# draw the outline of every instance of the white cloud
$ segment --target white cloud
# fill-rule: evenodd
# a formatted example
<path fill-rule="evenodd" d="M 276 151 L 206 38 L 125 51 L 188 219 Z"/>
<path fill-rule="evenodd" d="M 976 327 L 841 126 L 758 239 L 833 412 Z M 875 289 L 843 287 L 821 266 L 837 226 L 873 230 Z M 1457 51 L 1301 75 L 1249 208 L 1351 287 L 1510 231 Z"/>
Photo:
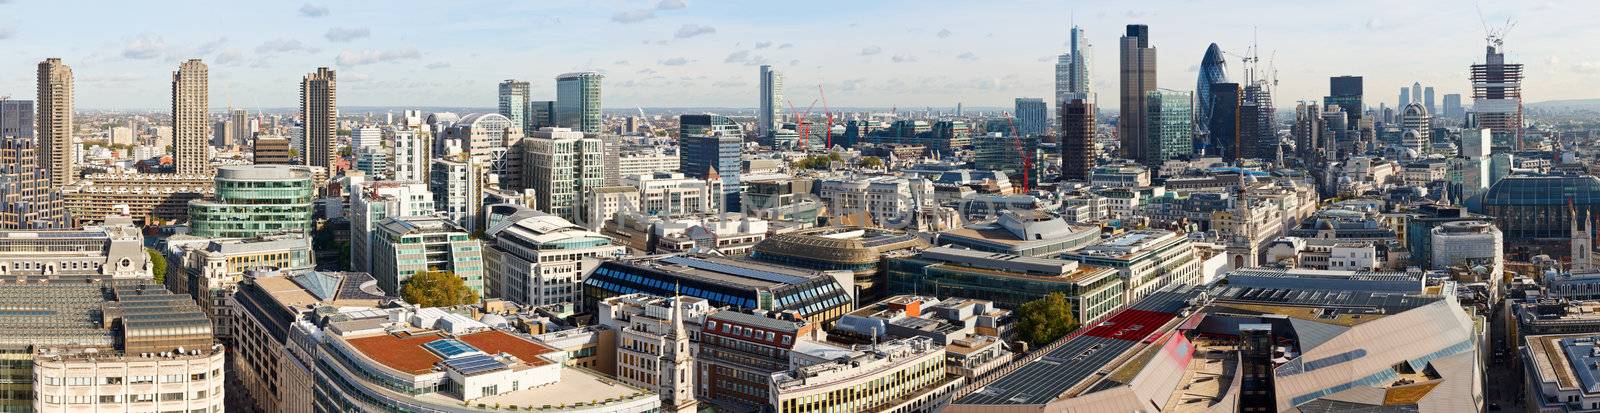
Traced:
<path fill-rule="evenodd" d="M 299 8 L 299 14 L 305 17 L 313 17 L 313 18 L 326 16 L 330 13 L 328 8 L 323 6 L 318 6 L 307 3 Z"/>
<path fill-rule="evenodd" d="M 371 77 L 363 73 L 354 73 L 346 72 L 339 75 L 339 80 L 347 82 L 361 82 L 369 80 Z"/>
<path fill-rule="evenodd" d="M 625 24 L 638 22 L 651 19 L 655 17 L 653 10 L 647 9 L 642 9 L 638 10 L 633 10 L 618 12 L 613 15 L 611 19 L 616 22 Z"/>
<path fill-rule="evenodd" d="M 949 29 L 945 28 L 946 29 L 942 29 L 936 34 L 940 38 L 946 38 L 951 37 L 952 33 Z"/>
<path fill-rule="evenodd" d="M 860 51 L 860 55 L 865 56 L 870 56 L 878 54 L 882 52 L 881 48 L 877 46 L 871 46 L 864 48 Z"/>
<path fill-rule="evenodd" d="M 452 67 L 449 62 L 435 62 L 429 64 L 424 67 L 430 69 L 440 69 Z"/>
<path fill-rule="evenodd" d="M 216 56 L 214 61 L 219 65 L 228 66 L 236 66 L 244 63 L 245 58 L 242 52 L 236 49 L 229 49 L 223 51 Z"/>
<path fill-rule="evenodd" d="M 701 35 L 712 34 L 717 31 L 714 27 L 695 24 L 685 24 L 676 31 L 675 36 L 677 38 L 689 38 Z"/>
<path fill-rule="evenodd" d="M 790 43 L 785 43 L 780 45 L 776 48 L 781 49 L 788 49 L 794 47 L 794 45 Z"/>
<path fill-rule="evenodd" d="M 754 48 L 758 49 L 762 49 L 770 47 L 774 44 L 770 41 L 759 41 L 755 43 Z"/>
<path fill-rule="evenodd" d="M 166 51 L 167 46 L 163 38 L 152 33 L 142 33 L 134 38 L 123 50 L 122 55 L 127 58 L 143 60 L 156 58 L 162 55 Z"/>
<path fill-rule="evenodd" d="M 916 56 L 906 55 L 897 54 L 891 57 L 891 61 L 895 63 L 909 63 L 916 62 L 917 60 Z"/>
<path fill-rule="evenodd" d="M 1576 63 L 1572 66 L 1574 71 L 1576 71 L 1589 74 L 1600 73 L 1600 62 L 1586 61 Z"/>
<path fill-rule="evenodd" d="M 958 60 L 969 61 L 975 61 L 979 59 L 977 55 L 972 52 L 968 51 L 969 52 L 964 52 L 956 56 Z"/>
<path fill-rule="evenodd" d="M 661 0 L 656 4 L 656 9 L 663 10 L 672 10 L 687 8 L 687 3 L 682 0 Z"/>
<path fill-rule="evenodd" d="M 750 52 L 746 50 L 741 50 L 730 53 L 730 55 L 725 58 L 725 63 L 741 63 L 749 60 Z"/>
<path fill-rule="evenodd" d="M 370 50 L 358 51 L 343 51 L 336 58 L 336 62 L 341 66 L 352 66 L 419 58 L 420 54 L 417 49 L 402 49 L 383 51 Z"/>
<path fill-rule="evenodd" d="M 681 57 L 676 57 L 672 58 L 664 59 L 658 62 L 659 63 L 666 66 L 681 66 L 686 64 L 690 61 L 688 59 Z"/>
<path fill-rule="evenodd" d="M 332 42 L 346 42 L 358 39 L 365 38 L 370 36 L 370 30 L 366 28 L 340 28 L 336 27 L 331 29 L 325 34 L 325 38 Z"/>
<path fill-rule="evenodd" d="M 296 39 L 284 38 L 277 38 L 266 41 L 256 48 L 257 53 L 265 54 L 276 53 L 305 52 L 312 53 L 320 50 L 308 46 Z"/>

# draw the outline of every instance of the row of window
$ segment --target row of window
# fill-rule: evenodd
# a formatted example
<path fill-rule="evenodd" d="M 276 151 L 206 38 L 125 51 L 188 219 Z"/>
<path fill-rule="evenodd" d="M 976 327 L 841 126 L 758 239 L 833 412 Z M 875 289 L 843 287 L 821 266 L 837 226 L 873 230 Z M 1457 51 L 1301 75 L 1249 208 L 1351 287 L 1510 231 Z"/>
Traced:
<path fill-rule="evenodd" d="M 131 402 L 136 403 L 143 403 L 159 401 L 164 402 L 187 400 L 184 392 L 167 392 L 163 393 L 150 393 L 123 395 L 80 395 L 62 396 L 47 394 L 40 397 L 44 403 L 51 404 L 105 404 Z M 198 390 L 188 400 L 202 400 L 208 397 L 207 390 Z"/>
<path fill-rule="evenodd" d="M 42 376 L 40 380 L 43 384 L 52 386 L 67 385 L 71 386 L 116 385 L 124 383 L 124 377 L 118 376 L 111 376 L 101 377 L 98 381 L 93 377 L 76 376 L 70 377 Z M 148 384 L 155 383 L 158 377 L 161 383 L 181 383 L 186 381 L 183 374 L 167 374 L 158 376 L 152 375 L 134 375 L 126 377 L 126 383 L 131 384 Z M 187 381 L 204 381 L 208 376 L 208 372 L 190 374 Z M 220 371 L 210 374 L 219 375 Z"/>

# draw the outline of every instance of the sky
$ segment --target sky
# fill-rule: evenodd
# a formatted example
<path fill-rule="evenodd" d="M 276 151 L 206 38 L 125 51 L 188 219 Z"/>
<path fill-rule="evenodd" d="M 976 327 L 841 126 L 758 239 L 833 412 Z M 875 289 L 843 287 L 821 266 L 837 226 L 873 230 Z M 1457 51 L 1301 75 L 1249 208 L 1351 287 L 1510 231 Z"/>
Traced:
<path fill-rule="evenodd" d="M 1355 1 L 1261 0 L 1047 1 L 818 1 L 772 2 L 694 0 L 386 1 L 116 1 L 0 0 L 0 96 L 32 99 L 38 61 L 60 56 L 74 70 L 79 109 L 158 109 L 170 107 L 170 74 L 183 59 L 200 58 L 210 65 L 211 107 L 291 107 L 297 105 L 299 79 L 321 65 L 338 69 L 340 106 L 495 106 L 497 82 L 512 78 L 531 81 L 534 99 L 553 99 L 555 75 L 589 69 L 605 73 L 603 107 L 755 107 L 758 99 L 758 65 L 770 63 L 785 74 L 785 95 L 801 112 L 825 91 L 828 105 L 890 107 L 1009 106 L 1014 98 L 1052 96 L 1055 56 L 1065 51 L 1068 27 L 1083 26 L 1093 47 L 1091 73 L 1101 108 L 1116 108 L 1117 40 L 1126 24 L 1148 24 L 1158 55 L 1158 86 L 1193 91 L 1198 64 L 1208 43 L 1216 42 L 1228 53 L 1244 54 L 1255 39 L 1264 74 L 1270 61 L 1279 83 L 1275 94 L 1279 107 L 1326 95 L 1329 75 L 1364 75 L 1368 105 L 1397 101 L 1399 88 L 1417 82 L 1436 87 L 1437 94 L 1468 93 L 1467 66 L 1483 59 L 1484 25 L 1472 0 Z M 1481 1 L 1481 14 L 1496 28 L 1514 20 L 1505 44 L 1510 60 L 1526 64 L 1525 99 L 1529 102 L 1600 97 L 1600 25 L 1593 24 L 1600 3 L 1588 0 Z M 1238 57 L 1229 55 L 1229 76 L 1243 75 Z"/>

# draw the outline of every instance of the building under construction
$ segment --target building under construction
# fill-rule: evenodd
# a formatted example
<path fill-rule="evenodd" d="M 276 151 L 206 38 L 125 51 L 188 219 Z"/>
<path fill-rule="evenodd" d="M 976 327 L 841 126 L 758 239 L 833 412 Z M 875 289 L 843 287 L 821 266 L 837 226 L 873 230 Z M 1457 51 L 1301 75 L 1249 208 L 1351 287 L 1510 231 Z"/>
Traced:
<path fill-rule="evenodd" d="M 1501 39 L 1491 35 L 1486 51 L 1484 63 L 1471 65 L 1471 78 L 1473 86 L 1474 118 L 1478 127 L 1490 129 L 1492 134 L 1492 144 L 1496 150 L 1522 150 L 1521 128 L 1523 115 L 1521 83 L 1523 76 L 1522 64 L 1506 63 Z"/>

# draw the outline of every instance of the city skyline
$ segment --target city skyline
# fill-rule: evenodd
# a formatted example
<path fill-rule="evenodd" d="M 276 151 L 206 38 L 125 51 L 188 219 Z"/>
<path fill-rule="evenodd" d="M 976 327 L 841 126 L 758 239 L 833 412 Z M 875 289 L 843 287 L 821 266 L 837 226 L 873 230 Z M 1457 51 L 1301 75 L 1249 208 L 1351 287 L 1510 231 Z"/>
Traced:
<path fill-rule="evenodd" d="M 1439 94 L 1468 92 L 1467 67 L 1482 60 L 1483 28 L 1473 7 L 1441 1 L 1386 4 L 1382 13 L 1332 5 L 1259 5 L 1225 0 L 1195 11 L 1144 3 L 1133 9 L 1114 3 L 1072 4 L 1021 1 L 975 9 L 933 6 L 909 8 L 900 3 L 850 4 L 848 17 L 829 19 L 826 5 L 806 10 L 667 0 L 599 4 L 515 4 L 482 14 L 483 5 L 457 5 L 432 14 L 442 25 L 403 16 L 417 8 L 304 3 L 242 5 L 222 10 L 165 6 L 174 13 L 141 13 L 152 4 L 114 4 L 74 11 L 73 25 L 53 25 L 42 20 L 0 19 L 0 42 L 19 57 L 0 63 L 0 95 L 25 96 L 32 87 L 32 65 L 48 57 L 59 57 L 77 73 L 77 109 L 155 109 L 169 106 L 162 79 L 178 62 L 197 57 L 212 65 L 213 107 L 293 107 L 297 104 L 296 76 L 323 65 L 342 71 L 341 102 L 353 106 L 495 106 L 495 84 L 504 79 L 528 79 L 533 100 L 553 99 L 556 74 L 593 69 L 606 75 L 606 108 L 715 106 L 756 108 L 759 64 L 766 63 L 785 73 L 789 100 L 813 99 L 821 82 L 834 106 L 1005 106 L 1016 97 L 1051 97 L 1056 56 L 1066 51 L 1069 26 L 1082 25 L 1093 48 L 1090 71 L 1095 91 L 1115 90 L 1116 42 L 1125 24 L 1146 24 L 1167 65 L 1158 68 L 1159 85 L 1191 84 L 1207 43 L 1218 42 L 1233 66 L 1254 37 L 1259 42 L 1263 63 L 1273 61 L 1280 83 L 1275 95 L 1284 101 L 1322 97 L 1328 76 L 1359 75 L 1367 79 L 1367 94 L 1377 96 L 1414 82 L 1437 86 Z M 1507 37 L 1508 60 L 1528 65 L 1528 102 L 1590 98 L 1584 91 L 1600 86 L 1600 63 L 1584 60 L 1600 47 L 1580 41 L 1597 32 L 1579 17 L 1589 4 L 1553 1 L 1532 4 L 1484 5 L 1485 20 L 1495 27 L 1510 18 L 1541 23 L 1516 26 Z M 4 14 L 17 17 L 67 14 L 63 4 L 17 1 L 0 4 Z M 1239 6 L 1279 18 L 1242 24 L 1210 25 L 1241 18 Z M 856 17 L 891 13 L 920 22 L 908 28 Z M 1100 107 L 1115 106 L 1118 97 L 1099 92 Z M 1331 42 L 1319 33 L 1339 33 L 1345 42 Z M 985 26 L 970 23 L 1002 20 L 1012 23 Z M 520 38 L 529 46 L 504 50 Z M 127 28 L 82 31 L 80 26 Z M 816 24 L 826 24 L 839 29 L 818 32 Z"/>

